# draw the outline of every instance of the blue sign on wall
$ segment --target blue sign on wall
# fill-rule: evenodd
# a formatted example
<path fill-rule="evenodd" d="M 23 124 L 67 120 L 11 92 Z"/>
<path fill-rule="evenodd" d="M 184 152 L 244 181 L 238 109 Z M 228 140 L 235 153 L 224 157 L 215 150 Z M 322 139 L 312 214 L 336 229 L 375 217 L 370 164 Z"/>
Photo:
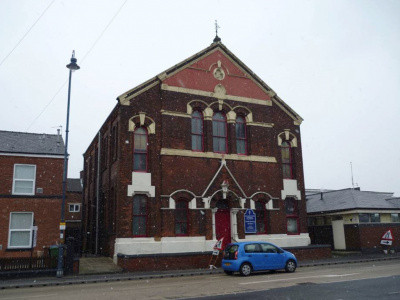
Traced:
<path fill-rule="evenodd" d="M 245 233 L 256 233 L 256 216 L 253 210 L 251 209 L 247 209 L 245 213 L 244 217 Z"/>

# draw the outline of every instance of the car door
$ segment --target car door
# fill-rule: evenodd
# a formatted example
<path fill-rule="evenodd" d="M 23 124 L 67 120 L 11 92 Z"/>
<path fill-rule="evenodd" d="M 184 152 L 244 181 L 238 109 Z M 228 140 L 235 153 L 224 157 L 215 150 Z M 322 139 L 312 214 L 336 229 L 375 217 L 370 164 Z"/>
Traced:
<path fill-rule="evenodd" d="M 261 244 L 255 243 L 250 243 L 252 244 L 247 244 L 244 246 L 245 254 L 247 258 L 247 259 L 251 264 L 253 268 L 253 270 L 257 271 L 258 270 L 263 270 L 263 266 L 264 262 L 263 263 L 264 258 L 264 254 L 260 245 Z"/>
<path fill-rule="evenodd" d="M 266 243 L 262 243 L 260 244 L 262 251 L 262 265 L 263 269 L 267 270 L 274 269 L 279 269 L 284 268 L 284 256 L 279 249 L 275 246 L 271 244 Z"/>

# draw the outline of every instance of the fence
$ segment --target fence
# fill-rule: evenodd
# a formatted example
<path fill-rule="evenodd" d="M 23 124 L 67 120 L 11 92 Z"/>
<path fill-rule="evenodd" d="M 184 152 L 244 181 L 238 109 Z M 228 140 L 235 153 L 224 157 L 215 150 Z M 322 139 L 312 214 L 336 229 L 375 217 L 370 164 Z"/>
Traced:
<path fill-rule="evenodd" d="M 57 257 L 27 257 L 23 258 L 0 258 L 0 272 L 15 271 L 43 270 L 56 268 L 57 264 Z"/>

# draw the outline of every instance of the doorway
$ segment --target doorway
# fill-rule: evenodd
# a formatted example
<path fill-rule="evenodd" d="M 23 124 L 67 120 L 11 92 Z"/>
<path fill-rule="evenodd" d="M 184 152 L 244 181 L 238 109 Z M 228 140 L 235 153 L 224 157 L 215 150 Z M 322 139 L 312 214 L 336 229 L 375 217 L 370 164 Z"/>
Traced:
<path fill-rule="evenodd" d="M 223 248 L 227 244 L 231 242 L 231 224 L 230 211 L 229 206 L 228 206 L 226 201 L 221 201 L 221 200 L 217 202 L 216 206 L 218 209 L 215 215 L 216 237 L 217 241 L 223 237 L 224 238 L 223 243 Z"/>

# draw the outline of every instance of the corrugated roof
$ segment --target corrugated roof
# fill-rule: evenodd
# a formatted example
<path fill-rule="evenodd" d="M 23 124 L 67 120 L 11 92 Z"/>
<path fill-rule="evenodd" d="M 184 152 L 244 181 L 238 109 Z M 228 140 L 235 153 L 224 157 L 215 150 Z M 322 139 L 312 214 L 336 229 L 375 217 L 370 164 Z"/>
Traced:
<path fill-rule="evenodd" d="M 68 178 L 67 181 L 67 191 L 70 192 L 82 192 L 82 188 L 81 181 L 79 178 Z"/>
<path fill-rule="evenodd" d="M 64 142 L 61 135 L 53 134 L 42 134 L 21 132 L 5 131 L 0 131 L 0 152 L 7 153 L 33 154 L 50 155 L 64 155 Z"/>
<path fill-rule="evenodd" d="M 307 213 L 313 213 L 348 210 L 355 209 L 400 209 L 400 199 L 392 197 L 393 193 L 362 191 L 352 188 L 327 192 L 319 193 L 306 196 L 307 200 Z"/>

